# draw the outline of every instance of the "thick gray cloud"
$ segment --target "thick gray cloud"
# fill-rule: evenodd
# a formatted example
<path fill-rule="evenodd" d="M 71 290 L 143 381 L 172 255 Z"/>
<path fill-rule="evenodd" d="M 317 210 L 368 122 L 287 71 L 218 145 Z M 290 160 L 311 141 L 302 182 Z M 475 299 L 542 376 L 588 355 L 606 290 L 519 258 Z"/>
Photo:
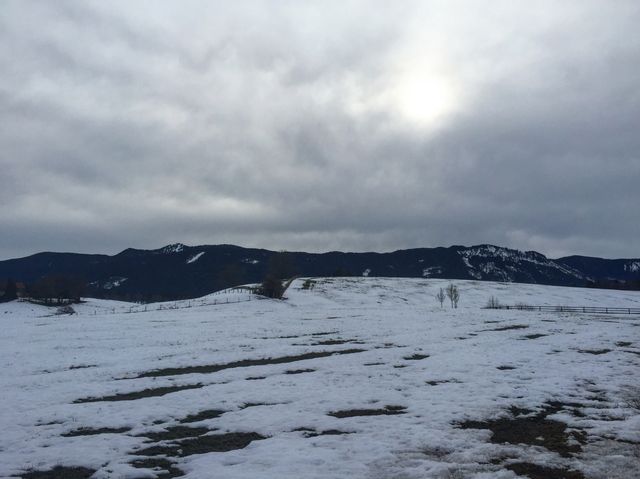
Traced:
<path fill-rule="evenodd" d="M 487 243 L 538 250 L 552 256 L 574 253 L 614 257 L 640 257 L 640 134 L 640 7 L 636 1 L 497 2 L 447 1 L 209 2 L 6 1 L 0 12 L 0 259 L 46 250 L 114 253 L 129 246 L 151 248 L 177 241 L 193 244 L 231 243 L 277 249 L 382 251 L 409 247 Z"/>

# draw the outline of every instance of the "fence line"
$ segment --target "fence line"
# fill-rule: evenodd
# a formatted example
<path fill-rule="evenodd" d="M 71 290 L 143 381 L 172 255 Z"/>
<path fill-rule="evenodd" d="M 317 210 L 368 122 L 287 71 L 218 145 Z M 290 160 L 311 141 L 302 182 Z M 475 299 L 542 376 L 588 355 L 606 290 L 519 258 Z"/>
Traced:
<path fill-rule="evenodd" d="M 93 315 L 102 314 L 129 314 L 159 311 L 165 311 L 183 309 L 188 309 L 194 307 L 212 306 L 230 304 L 234 304 L 264 299 L 264 298 L 250 294 L 247 297 L 234 299 L 225 298 L 220 300 L 214 299 L 213 301 L 204 299 L 182 300 L 169 305 L 165 304 L 161 304 L 152 308 L 153 303 L 142 305 L 131 306 L 129 309 L 118 310 L 115 308 L 101 311 L 95 310 Z M 228 290 L 223 291 L 228 292 L 242 288 L 229 288 Z M 207 296 L 217 295 L 222 292 L 215 292 Z"/>
<path fill-rule="evenodd" d="M 640 308 L 607 307 L 577 306 L 545 306 L 523 305 L 495 305 L 493 306 L 487 306 L 486 309 L 518 310 L 546 312 L 569 312 L 580 313 L 603 314 L 617 314 L 640 315 Z"/>

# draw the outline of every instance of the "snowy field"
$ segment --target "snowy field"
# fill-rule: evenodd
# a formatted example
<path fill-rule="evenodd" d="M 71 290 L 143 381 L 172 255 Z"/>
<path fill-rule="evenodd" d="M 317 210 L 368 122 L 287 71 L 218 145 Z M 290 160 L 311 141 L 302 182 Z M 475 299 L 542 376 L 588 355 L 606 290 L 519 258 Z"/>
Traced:
<path fill-rule="evenodd" d="M 51 478 L 314 478 L 442 478 L 507 479 L 516 477 L 574 479 L 640 478 L 640 317 L 491 310 L 481 309 L 492 295 L 509 304 L 640 307 L 640 293 L 526 285 L 457 281 L 462 296 L 459 309 L 441 308 L 433 296 L 447 281 L 410 279 L 348 278 L 316 280 L 311 289 L 303 289 L 303 280 L 294 281 L 284 301 L 248 299 L 246 292 L 217 295 L 215 305 L 209 300 L 165 304 L 163 308 L 145 312 L 121 302 L 90 300 L 76 307 L 76 316 L 52 316 L 53 309 L 17 302 L 0 305 L 0 477 Z"/>

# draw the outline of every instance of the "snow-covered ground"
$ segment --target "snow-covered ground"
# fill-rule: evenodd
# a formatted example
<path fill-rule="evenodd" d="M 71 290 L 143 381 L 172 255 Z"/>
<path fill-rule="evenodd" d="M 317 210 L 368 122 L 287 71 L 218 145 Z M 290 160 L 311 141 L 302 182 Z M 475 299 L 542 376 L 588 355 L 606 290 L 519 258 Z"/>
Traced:
<path fill-rule="evenodd" d="M 56 470 L 61 477 L 128 478 L 176 477 L 182 470 L 187 478 L 513 478 L 528 471 L 531 477 L 640 478 L 640 317 L 494 310 L 481 309 L 492 295 L 509 304 L 640 307 L 639 293 L 511 284 L 456 281 L 462 294 L 459 309 L 441 308 L 433 296 L 447 281 L 431 279 L 317 278 L 310 289 L 303 289 L 304 279 L 293 282 L 285 301 L 249 300 L 246 292 L 228 292 L 196 301 L 169 303 L 152 311 L 127 303 L 92 300 L 76 307 L 76 316 L 54 316 L 49 308 L 18 302 L 0 305 L 0 477 L 32 477 L 25 472 Z M 521 435 L 521 441 L 503 440 L 514 431 Z"/>

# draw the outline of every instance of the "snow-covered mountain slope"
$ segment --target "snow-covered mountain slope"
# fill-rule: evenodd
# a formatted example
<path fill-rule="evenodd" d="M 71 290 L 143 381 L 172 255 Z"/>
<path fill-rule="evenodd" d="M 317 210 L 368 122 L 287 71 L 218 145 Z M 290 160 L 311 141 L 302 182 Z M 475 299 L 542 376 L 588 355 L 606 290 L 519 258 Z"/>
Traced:
<path fill-rule="evenodd" d="M 491 295 L 506 303 L 621 306 L 640 307 L 638 293 L 456 280 L 462 296 L 459 309 L 441 308 L 433 296 L 449 282 L 436 279 L 341 278 L 294 281 L 284 301 L 247 299 L 246 291 L 230 291 L 198 300 L 158 304 L 156 311 L 138 312 L 133 304 L 94 300 L 75 306 L 76 316 L 52 316 L 49 308 L 17 302 L 0 305 L 0 425 L 0 477 L 19 477 L 29 470 L 98 478 L 151 478 L 162 469 L 187 478 L 434 478 L 511 479 L 523 471 L 546 471 L 547 477 L 632 478 L 640 468 L 640 391 L 637 380 L 640 369 L 640 317 L 482 310 Z"/>
<path fill-rule="evenodd" d="M 458 252 L 468 268 L 469 275 L 476 279 L 487 279 L 511 282 L 528 282 L 535 283 L 539 282 L 539 276 L 548 277 L 548 282 L 553 283 L 555 278 L 567 277 L 572 278 L 577 285 L 586 282 L 587 277 L 578 271 L 565 265 L 559 264 L 539 253 L 532 251 L 526 252 L 486 245 L 464 249 Z"/>

